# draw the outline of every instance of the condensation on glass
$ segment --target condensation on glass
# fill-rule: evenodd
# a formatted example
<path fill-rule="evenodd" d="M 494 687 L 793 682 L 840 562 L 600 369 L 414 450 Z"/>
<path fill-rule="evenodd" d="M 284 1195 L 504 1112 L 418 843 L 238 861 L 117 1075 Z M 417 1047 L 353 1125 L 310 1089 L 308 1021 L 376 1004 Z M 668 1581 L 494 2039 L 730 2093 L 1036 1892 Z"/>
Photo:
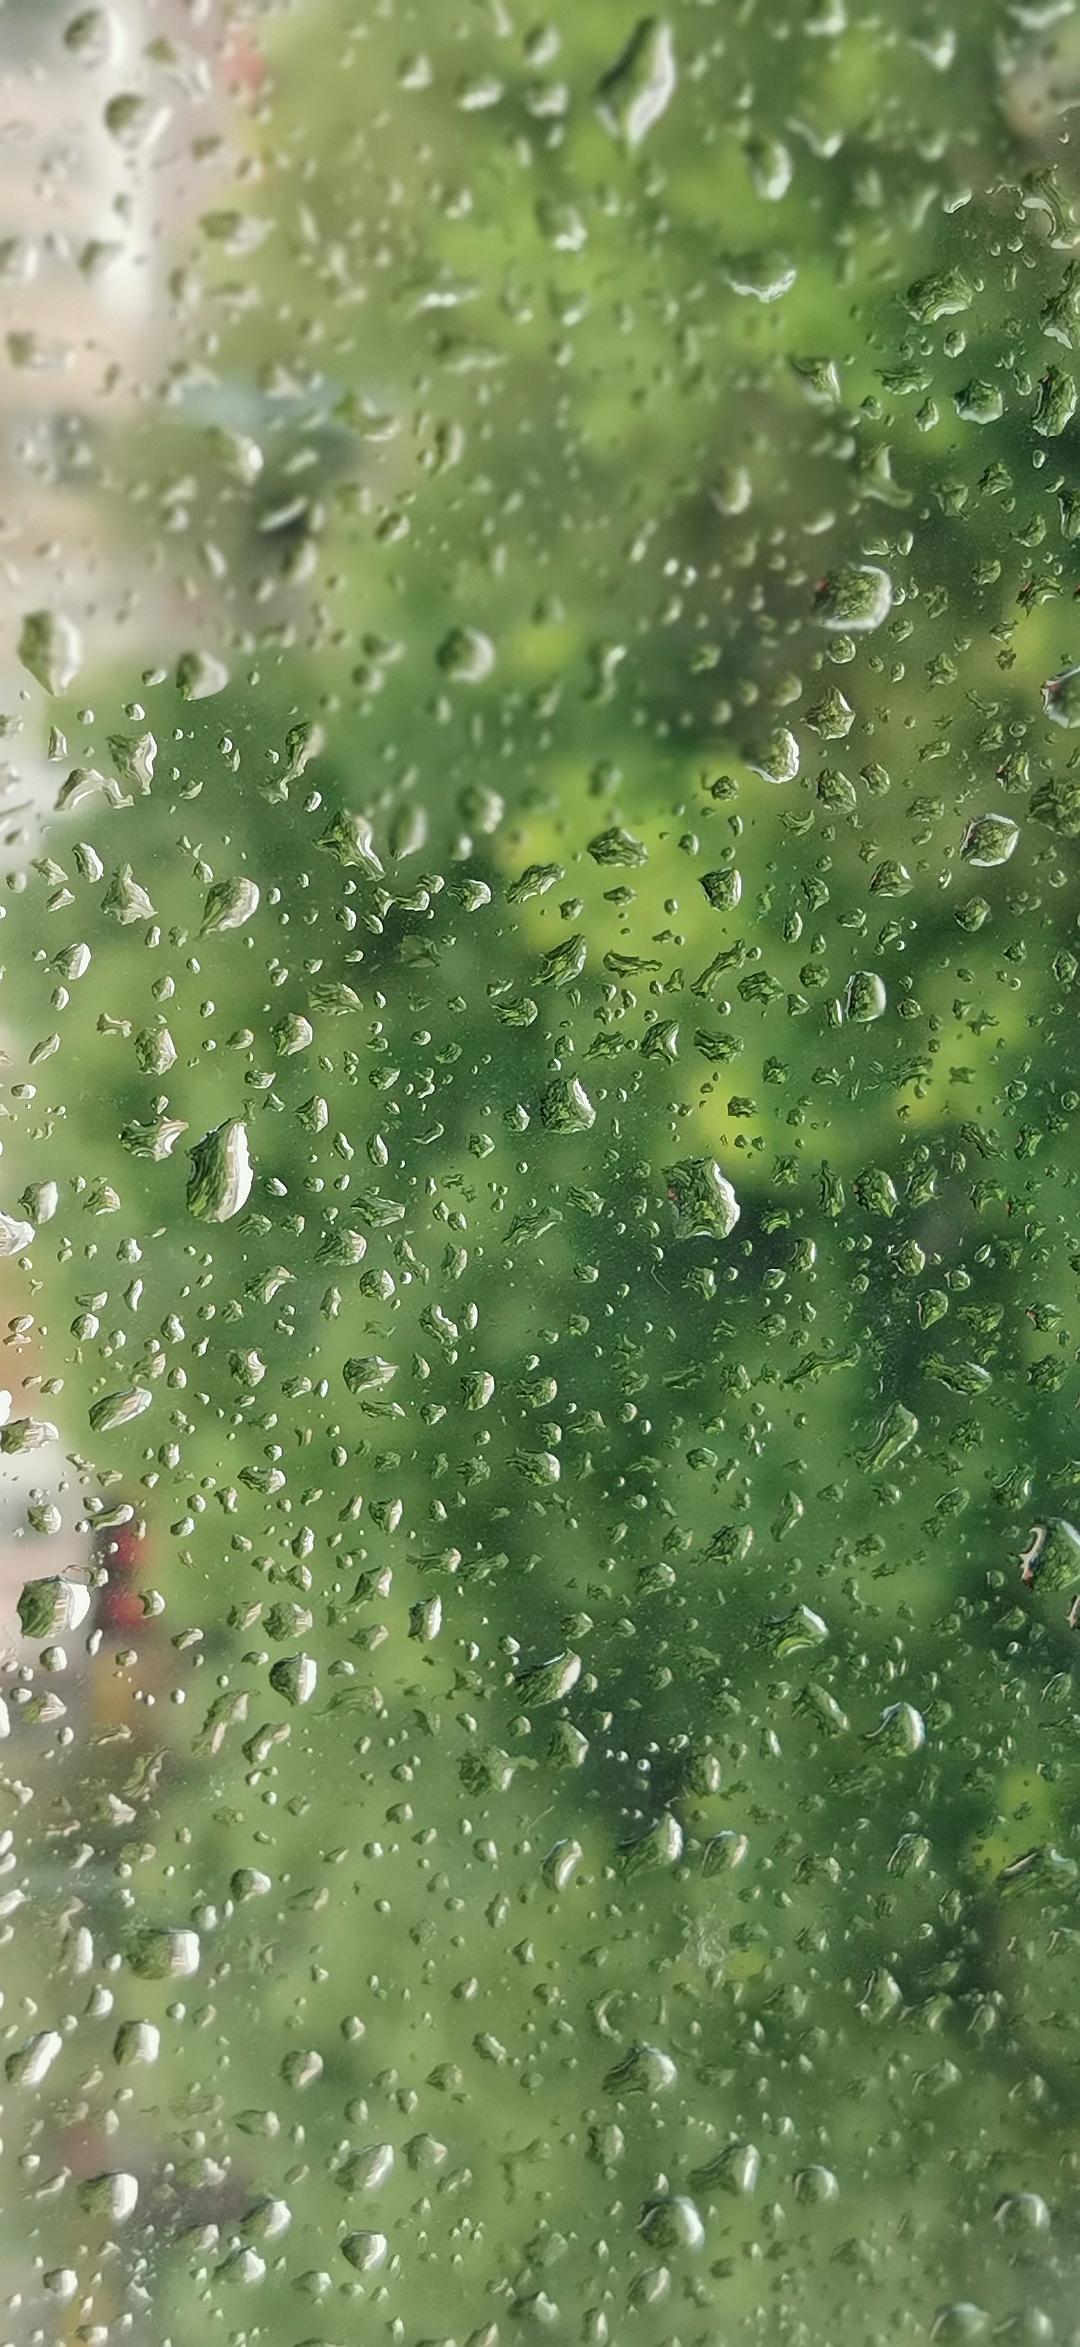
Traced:
<path fill-rule="evenodd" d="M 1079 16 L 1073 0 L 677 0 L 655 17 L 615 0 L 533 14 L 501 0 L 9 3 L 0 13 L 0 2064 L 0 2344 L 389 2347 L 852 2347 L 991 2339 L 1077 2346 L 1078 1622 L 1080 769 Z"/>

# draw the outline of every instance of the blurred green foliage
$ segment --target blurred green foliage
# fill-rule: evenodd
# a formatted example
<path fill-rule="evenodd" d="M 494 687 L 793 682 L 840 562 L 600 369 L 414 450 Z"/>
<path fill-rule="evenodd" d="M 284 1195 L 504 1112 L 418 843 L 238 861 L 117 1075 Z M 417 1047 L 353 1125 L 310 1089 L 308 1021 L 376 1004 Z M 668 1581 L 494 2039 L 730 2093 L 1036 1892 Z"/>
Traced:
<path fill-rule="evenodd" d="M 233 2342 L 570 2338 L 709 2343 L 1075 2337 L 1077 1739 L 1069 1566 L 1020 1578 L 1031 1529 L 1076 1513 L 1078 946 L 1076 754 L 1043 685 L 1075 659 L 1076 434 L 1066 412 L 1080 322 L 1068 108 L 1079 56 L 1074 13 L 988 5 L 673 6 L 677 86 L 636 150 L 612 135 L 593 102 L 636 22 L 612 0 L 534 26 L 492 7 L 318 8 L 273 17 L 236 202 L 177 263 L 189 356 L 120 464 L 135 536 L 188 485 L 175 569 L 209 536 L 225 582 L 192 602 L 191 649 L 229 668 L 208 699 L 115 675 L 61 712 L 79 762 L 120 777 L 128 804 L 81 803 L 7 902 L 6 962 L 30 1061 L 7 1094 L 11 1183 L 58 1181 L 63 1203 L 31 1250 L 35 1313 L 64 1375 L 65 1428 L 109 1493 L 135 1499 L 163 1615 L 97 1657 L 69 1751 L 36 1726 L 7 1747 L 28 1902 L 11 1925 L 17 1994 L 65 1927 L 83 1976 L 35 1988 L 37 2030 L 81 2014 L 28 2123 L 8 2125 L 13 2224 L 46 2268 L 79 2272 L 71 2318 L 187 2343 L 208 2320 Z M 187 1213 L 188 1149 L 241 1119 L 255 1170 L 250 1203 L 220 1226 Z M 48 2180 L 91 2164 L 137 2174 L 140 2207 L 117 2236 Z M 147 1982 L 126 1961 L 145 1926 L 200 1933 L 199 1977 Z M 156 2063 L 117 2070 L 108 2048 L 128 2019 L 161 2027 Z M 886 574 L 892 608 L 848 633 L 861 565 Z M 93 1401 L 139 1388 L 150 1410 L 92 1434 Z M 157 739 L 152 787 L 127 778 L 116 734 Z M 797 776 L 764 780 L 782 727 L 799 748 Z"/>

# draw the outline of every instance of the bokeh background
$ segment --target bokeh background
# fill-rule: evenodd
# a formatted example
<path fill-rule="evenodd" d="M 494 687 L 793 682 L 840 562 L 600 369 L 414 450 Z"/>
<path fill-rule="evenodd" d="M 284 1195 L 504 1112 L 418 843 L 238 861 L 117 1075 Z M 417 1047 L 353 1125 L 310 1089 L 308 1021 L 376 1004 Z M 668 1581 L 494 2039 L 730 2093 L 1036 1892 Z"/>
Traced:
<path fill-rule="evenodd" d="M 3 1556 L 11 1734 L 3 1749 L 4 2339 L 342 2346 L 355 2339 L 863 2347 L 900 2338 L 1074 2340 L 1078 2245 L 1076 1516 L 1078 1356 L 1076 745 L 1077 623 L 1080 21 L 1065 5 L 674 4 L 661 22 L 618 6 L 324 6 L 236 12 L 7 10 L 20 213 L 7 344 L 3 1208 L 17 1226 L 3 1270 L 18 1523 Z M 241 1125 L 254 1169 L 250 1197 L 223 1222 L 190 1211 L 190 1149 Z M 22 1582 L 61 1571 L 93 1596 L 85 1623 L 19 1636 Z M 882 573 L 873 628 L 821 624 L 853 591 Z"/>

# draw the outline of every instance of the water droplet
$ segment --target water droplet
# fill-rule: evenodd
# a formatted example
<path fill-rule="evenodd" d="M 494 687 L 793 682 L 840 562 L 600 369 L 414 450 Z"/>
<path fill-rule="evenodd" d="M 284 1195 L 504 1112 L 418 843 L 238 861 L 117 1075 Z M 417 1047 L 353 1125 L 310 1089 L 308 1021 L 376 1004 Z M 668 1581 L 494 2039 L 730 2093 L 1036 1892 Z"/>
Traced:
<path fill-rule="evenodd" d="M 246 1125 L 239 1121 L 231 1121 L 212 1129 L 190 1152 L 191 1170 L 187 1185 L 187 1203 L 189 1212 L 200 1220 L 222 1223 L 240 1212 L 249 1198 L 253 1180 Z"/>
<path fill-rule="evenodd" d="M 715 1237 L 723 1239 L 730 1236 L 740 1218 L 740 1207 L 733 1188 L 713 1158 L 683 1159 L 665 1169 L 667 1195 L 674 1212 L 677 1237 L 687 1239 Z"/>
<path fill-rule="evenodd" d="M 24 617 L 18 643 L 18 658 L 49 695 L 63 694 L 73 684 L 82 664 L 82 645 L 79 630 L 70 618 L 58 611 L 40 610 L 28 614 Z"/>
<path fill-rule="evenodd" d="M 599 85 L 597 101 L 600 118 L 612 134 L 634 150 L 663 115 L 676 92 L 677 72 L 671 28 L 664 19 L 649 17 L 639 21 L 622 52 Z"/>
<path fill-rule="evenodd" d="M 1019 826 L 1015 821 L 1004 815 L 987 814 L 973 819 L 966 827 L 961 843 L 961 854 L 966 861 L 979 868 L 989 867 L 1005 863 L 1014 852 L 1019 836 Z"/>
<path fill-rule="evenodd" d="M 814 608 L 819 624 L 831 630 L 853 633 L 869 633 L 880 627 L 888 616 L 893 604 L 893 587 L 888 573 L 877 565 L 848 563 L 839 566 L 821 581 L 815 593 Z"/>

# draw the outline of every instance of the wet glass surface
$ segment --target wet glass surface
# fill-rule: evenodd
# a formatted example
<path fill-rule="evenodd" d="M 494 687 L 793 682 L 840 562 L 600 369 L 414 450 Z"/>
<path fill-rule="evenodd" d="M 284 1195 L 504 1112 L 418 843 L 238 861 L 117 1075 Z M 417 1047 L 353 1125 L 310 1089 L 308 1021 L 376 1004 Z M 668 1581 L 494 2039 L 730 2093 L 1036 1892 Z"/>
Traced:
<path fill-rule="evenodd" d="M 69 7 L 10 2 L 0 13 L 0 1644 L 0 2341 L 14 2347 L 370 2347 L 878 2347 L 896 2340 L 1078 2342 L 1078 1877 L 1080 840 L 1079 19 L 1073 0 L 675 0 L 662 18 L 610 0 L 535 15 L 501 0 Z"/>

